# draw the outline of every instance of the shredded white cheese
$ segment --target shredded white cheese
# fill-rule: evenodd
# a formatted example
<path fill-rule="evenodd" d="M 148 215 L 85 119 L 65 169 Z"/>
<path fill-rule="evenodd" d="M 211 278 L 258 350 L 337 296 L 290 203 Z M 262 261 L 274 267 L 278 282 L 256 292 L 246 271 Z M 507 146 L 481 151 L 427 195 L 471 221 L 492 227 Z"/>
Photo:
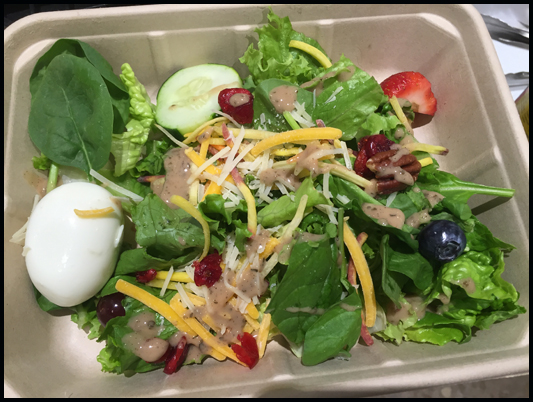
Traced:
<path fill-rule="evenodd" d="M 336 100 L 336 96 L 341 90 L 342 92 L 343 87 L 341 86 L 339 86 L 332 94 L 324 103 L 325 104 L 329 103 L 335 100 Z"/>
<path fill-rule="evenodd" d="M 226 163 L 223 170 L 217 183 L 219 186 L 223 184 L 222 183 L 231 172 L 244 157 L 247 154 L 251 151 L 255 144 L 251 143 L 250 142 L 243 150 L 235 159 L 230 162 L 226 162 Z"/>
<path fill-rule="evenodd" d="M 221 112 L 223 111 L 217 110 L 213 110 L 213 113 L 215 113 L 225 117 L 229 119 L 237 128 L 241 128 L 241 125 L 228 114 Z"/>
<path fill-rule="evenodd" d="M 347 204 L 351 201 L 350 200 L 347 196 L 339 194 L 338 193 L 336 197 L 341 203 L 346 204 Z"/>
<path fill-rule="evenodd" d="M 223 157 L 231 151 L 231 147 L 225 147 L 212 157 L 205 162 L 200 166 L 193 172 L 191 174 L 187 182 L 189 185 L 203 173 L 206 168 L 214 163 L 214 162 Z"/>
<path fill-rule="evenodd" d="M 91 176 L 92 176 L 110 188 L 130 198 L 136 202 L 141 202 L 144 198 L 118 185 L 107 179 L 103 176 L 94 170 L 92 168 L 90 171 Z"/>
<path fill-rule="evenodd" d="M 26 223 L 18 230 L 13 234 L 11 240 L 10 238 L 10 242 L 23 246 L 24 246 L 27 227 L 32 213 L 40 199 L 40 196 L 36 194 L 34 197 L 33 204 L 30 214 L 30 215 L 27 219 Z M 29 250 L 29 248 L 24 247 L 23 250 L 23 255 L 24 257 Z"/>
<path fill-rule="evenodd" d="M 160 297 L 163 297 L 169 284 L 171 278 L 174 271 L 173 267 L 171 266 L 166 277 L 160 292 Z"/>
<path fill-rule="evenodd" d="M 278 253 L 274 253 L 270 258 L 264 265 L 261 274 L 264 278 L 268 275 L 278 262 L 278 257 L 279 259 Z"/>
<path fill-rule="evenodd" d="M 331 194 L 329 190 L 329 184 L 330 172 L 328 171 L 323 174 L 323 194 L 329 201 L 331 198 Z"/>
<path fill-rule="evenodd" d="M 187 293 L 183 287 L 181 283 L 176 283 L 175 286 L 176 290 L 179 292 L 182 302 L 190 309 L 188 310 L 192 310 L 194 309 L 194 305 L 188 296 Z"/>
<path fill-rule="evenodd" d="M 348 151 L 346 143 L 344 141 L 340 141 L 341 145 L 341 148 L 343 151 L 344 160 L 347 168 L 353 171 L 353 168 Z"/>
<path fill-rule="evenodd" d="M 237 288 L 233 286 L 228 283 L 227 275 L 223 274 L 223 282 L 227 289 L 233 292 L 247 303 L 250 303 L 251 299 L 242 292 Z"/>
<path fill-rule="evenodd" d="M 189 146 L 178 140 L 173 136 L 165 129 L 163 127 L 156 123 L 155 126 L 161 131 L 173 142 L 182 148 L 188 148 Z"/>
<path fill-rule="evenodd" d="M 336 225 L 338 224 L 338 222 L 333 212 L 334 212 L 334 208 L 332 206 L 324 204 L 318 204 L 320 205 L 315 205 L 316 208 L 327 214 L 330 221 L 332 223 Z"/>
<path fill-rule="evenodd" d="M 397 196 L 398 192 L 392 192 L 387 198 L 386 203 L 386 207 L 389 207 L 392 203 L 396 197 L 396 194 Z"/>

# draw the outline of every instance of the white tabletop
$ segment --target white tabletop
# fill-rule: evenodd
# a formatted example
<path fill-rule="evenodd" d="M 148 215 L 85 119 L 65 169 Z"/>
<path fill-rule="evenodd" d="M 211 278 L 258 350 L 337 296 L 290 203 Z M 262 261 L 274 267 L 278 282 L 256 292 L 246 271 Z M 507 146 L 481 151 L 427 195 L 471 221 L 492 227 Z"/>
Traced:
<path fill-rule="evenodd" d="M 529 30 L 529 4 L 474 4 L 474 6 L 480 13 L 500 19 L 510 25 L 521 29 L 525 29 Z M 524 71 L 529 72 L 529 49 L 512 45 L 495 40 L 493 40 L 494 45 L 500 61 L 503 70 L 505 74 Z M 514 100 L 526 89 L 526 85 L 522 86 L 514 86 L 510 88 Z"/>

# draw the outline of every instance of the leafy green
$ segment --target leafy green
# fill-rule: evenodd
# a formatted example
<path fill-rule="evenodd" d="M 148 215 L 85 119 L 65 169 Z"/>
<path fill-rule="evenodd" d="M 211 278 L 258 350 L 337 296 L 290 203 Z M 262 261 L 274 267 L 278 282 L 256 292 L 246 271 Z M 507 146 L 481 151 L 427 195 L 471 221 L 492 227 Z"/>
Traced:
<path fill-rule="evenodd" d="M 252 43 L 239 60 L 248 67 L 255 84 L 259 84 L 263 81 L 270 78 L 279 78 L 297 84 L 301 84 L 314 78 L 323 68 L 314 58 L 301 50 L 289 47 L 289 42 L 294 39 L 311 45 L 325 54 L 324 49 L 314 40 L 292 29 L 292 25 L 288 17 L 280 18 L 270 9 L 268 16 L 269 23 L 256 29 L 259 38 L 256 50 Z"/>
<path fill-rule="evenodd" d="M 339 301 L 331 307 L 315 321 L 307 331 L 305 335 L 302 359 L 302 364 L 307 366 L 318 364 L 337 355 L 343 350 L 349 351 L 355 344 L 360 336 L 362 319 L 361 314 L 362 302 L 355 291 L 344 299 Z"/>
<path fill-rule="evenodd" d="M 102 169 L 97 172 L 107 179 L 116 184 L 142 197 L 146 197 L 147 195 L 152 193 L 150 186 L 139 182 L 129 174 L 124 174 L 118 177 L 114 176 L 111 170 L 106 169 Z M 108 187 L 107 190 L 114 195 L 123 197 L 124 195 L 115 191 Z"/>
<path fill-rule="evenodd" d="M 32 161 L 33 165 L 34 168 L 40 170 L 49 170 L 52 163 L 52 161 L 41 152 L 41 153 L 40 157 L 36 156 L 32 157 Z"/>
<path fill-rule="evenodd" d="M 97 170 L 103 167 L 109 156 L 113 118 L 112 104 L 105 84 L 99 72 L 86 60 L 67 54 L 61 54 L 54 58 L 47 67 L 37 92 L 32 98 L 28 127 L 30 137 L 39 150 L 55 163 L 79 168 L 88 173 L 91 168 Z"/>
<path fill-rule="evenodd" d="M 136 240 L 139 245 L 146 248 L 148 253 L 156 257 L 168 260 L 196 251 L 200 254 L 204 244 L 204 236 L 203 231 L 199 223 L 186 212 L 182 209 L 172 209 L 163 201 L 157 196 L 153 194 L 149 194 L 138 204 L 132 209 L 132 219 L 136 227 Z"/>
<path fill-rule="evenodd" d="M 273 202 L 269 204 L 258 212 L 258 221 L 264 228 L 274 227 L 292 219 L 296 212 L 301 198 L 304 194 L 308 194 L 307 207 L 308 208 L 321 204 L 330 204 L 330 201 L 327 200 L 321 192 L 319 192 L 314 188 L 312 179 L 308 177 L 302 183 L 294 195 L 294 201 L 292 201 L 290 197 L 285 195 Z"/>
<path fill-rule="evenodd" d="M 342 140 L 346 141 L 354 138 L 358 130 L 376 110 L 379 106 L 388 100 L 380 86 L 374 78 L 354 65 L 349 59 L 341 55 L 340 60 L 321 75 L 327 78 L 331 72 L 337 75 L 323 80 L 323 90 L 316 98 L 316 106 L 312 114 L 313 120 L 319 119 L 323 120 L 326 126 L 340 129 L 342 133 Z M 338 81 L 338 74 L 349 68 L 354 69 L 354 73 L 347 81 Z M 371 124 L 378 118 L 372 118 Z M 390 120 L 385 120 L 386 124 Z"/>
<path fill-rule="evenodd" d="M 135 166 L 141 154 L 142 147 L 146 143 L 150 129 L 155 120 L 155 114 L 150 100 L 144 87 L 135 76 L 131 67 L 128 63 L 122 64 L 122 73 L 120 77 L 125 86 L 127 87 L 130 98 L 130 108 L 129 108 L 131 120 L 126 125 L 126 132 L 119 134 L 113 134 L 111 146 L 111 152 L 115 158 L 115 176 L 120 176 Z"/>
<path fill-rule="evenodd" d="M 97 302 L 95 298 L 92 298 L 87 301 L 78 305 L 73 307 L 75 311 L 71 316 L 71 321 L 77 324 L 79 329 L 86 329 L 89 331 L 88 335 L 88 339 L 94 339 L 99 337 L 103 329 L 103 328 L 98 319 L 96 310 Z"/>
<path fill-rule="evenodd" d="M 313 97 L 310 92 L 300 88 L 291 82 L 279 79 L 271 78 L 260 83 L 254 91 L 254 101 L 253 105 L 254 113 L 254 128 L 258 129 L 263 129 L 278 132 L 288 131 L 293 129 L 289 124 L 283 114 L 278 113 L 275 108 L 270 99 L 270 91 L 275 88 L 282 85 L 293 86 L 297 91 L 296 101 L 304 106 L 308 113 L 312 113 Z M 264 122 L 261 121 L 264 117 Z"/>
<path fill-rule="evenodd" d="M 289 341 L 296 343 L 302 342 L 308 329 L 318 320 L 321 310 L 327 309 L 339 300 L 342 292 L 339 269 L 336 265 L 330 245 L 327 239 L 313 246 L 307 243 L 297 243 L 292 249 L 287 270 L 268 306 L 266 312 L 272 314 L 272 321 Z M 293 312 L 286 310 L 293 308 L 297 310 Z"/>
<path fill-rule="evenodd" d="M 113 132 L 122 132 L 128 117 L 129 97 L 127 90 L 119 78 L 115 75 L 111 66 L 102 56 L 99 52 L 86 43 L 75 39 L 60 39 L 37 61 L 30 78 L 30 91 L 32 95 L 32 102 L 40 87 L 50 65 L 54 58 L 62 54 L 66 54 L 74 56 L 88 62 L 96 69 L 103 79 L 107 88 L 113 109 Z"/>
<path fill-rule="evenodd" d="M 198 255 L 196 250 L 190 253 L 168 261 L 163 259 L 151 256 L 145 248 L 135 248 L 137 249 L 127 250 L 122 253 L 116 267 L 114 275 L 122 275 L 131 274 L 140 271 L 144 271 L 150 269 L 154 269 L 157 271 L 168 269 L 172 266 L 176 268 L 183 266 L 194 260 Z"/>
<path fill-rule="evenodd" d="M 171 142 L 166 137 L 159 140 L 148 140 L 146 143 L 146 154 L 141 160 L 137 162 L 134 168 L 129 170 L 129 172 L 133 177 L 137 177 L 151 175 L 161 175 L 165 174 L 164 163 L 164 159 L 166 152 L 172 148 Z"/>
<path fill-rule="evenodd" d="M 32 284 L 32 285 L 37 303 L 42 310 L 47 312 L 50 311 L 59 310 L 65 308 L 59 306 L 55 304 L 50 301 L 38 291 L 36 287 Z"/>

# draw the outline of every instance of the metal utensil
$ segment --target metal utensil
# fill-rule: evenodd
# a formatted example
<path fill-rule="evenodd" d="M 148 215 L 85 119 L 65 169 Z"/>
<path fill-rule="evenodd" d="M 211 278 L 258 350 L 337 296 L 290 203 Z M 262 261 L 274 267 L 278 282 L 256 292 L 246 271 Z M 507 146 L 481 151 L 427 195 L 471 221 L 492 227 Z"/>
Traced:
<path fill-rule="evenodd" d="M 483 14 L 481 14 L 484 21 L 490 33 L 492 38 L 498 40 L 502 39 L 506 41 L 509 41 L 521 43 L 529 45 L 529 31 L 518 28 L 513 27 L 502 21 L 496 18 Z"/>
<path fill-rule="evenodd" d="M 522 86 L 529 85 L 529 72 L 519 72 L 515 73 L 510 73 L 506 74 L 506 78 L 507 82 L 510 87 L 518 86 Z"/>

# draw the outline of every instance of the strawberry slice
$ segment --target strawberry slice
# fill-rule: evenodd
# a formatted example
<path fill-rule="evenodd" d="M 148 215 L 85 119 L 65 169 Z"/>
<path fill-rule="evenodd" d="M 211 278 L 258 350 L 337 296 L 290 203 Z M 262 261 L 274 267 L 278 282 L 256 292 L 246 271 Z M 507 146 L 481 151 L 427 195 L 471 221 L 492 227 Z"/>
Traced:
<path fill-rule="evenodd" d="M 240 124 L 251 124 L 253 121 L 253 100 L 254 98 L 250 91 L 243 88 L 228 88 L 220 91 L 218 98 L 218 102 L 221 108 L 222 112 L 229 114 L 232 117 Z"/>
<path fill-rule="evenodd" d="M 400 98 L 407 99 L 412 105 L 413 111 L 420 113 L 433 116 L 437 108 L 437 101 L 431 89 L 431 84 L 420 72 L 401 72 L 391 76 L 383 81 L 380 85 L 384 92 L 389 98 L 393 96 Z"/>

